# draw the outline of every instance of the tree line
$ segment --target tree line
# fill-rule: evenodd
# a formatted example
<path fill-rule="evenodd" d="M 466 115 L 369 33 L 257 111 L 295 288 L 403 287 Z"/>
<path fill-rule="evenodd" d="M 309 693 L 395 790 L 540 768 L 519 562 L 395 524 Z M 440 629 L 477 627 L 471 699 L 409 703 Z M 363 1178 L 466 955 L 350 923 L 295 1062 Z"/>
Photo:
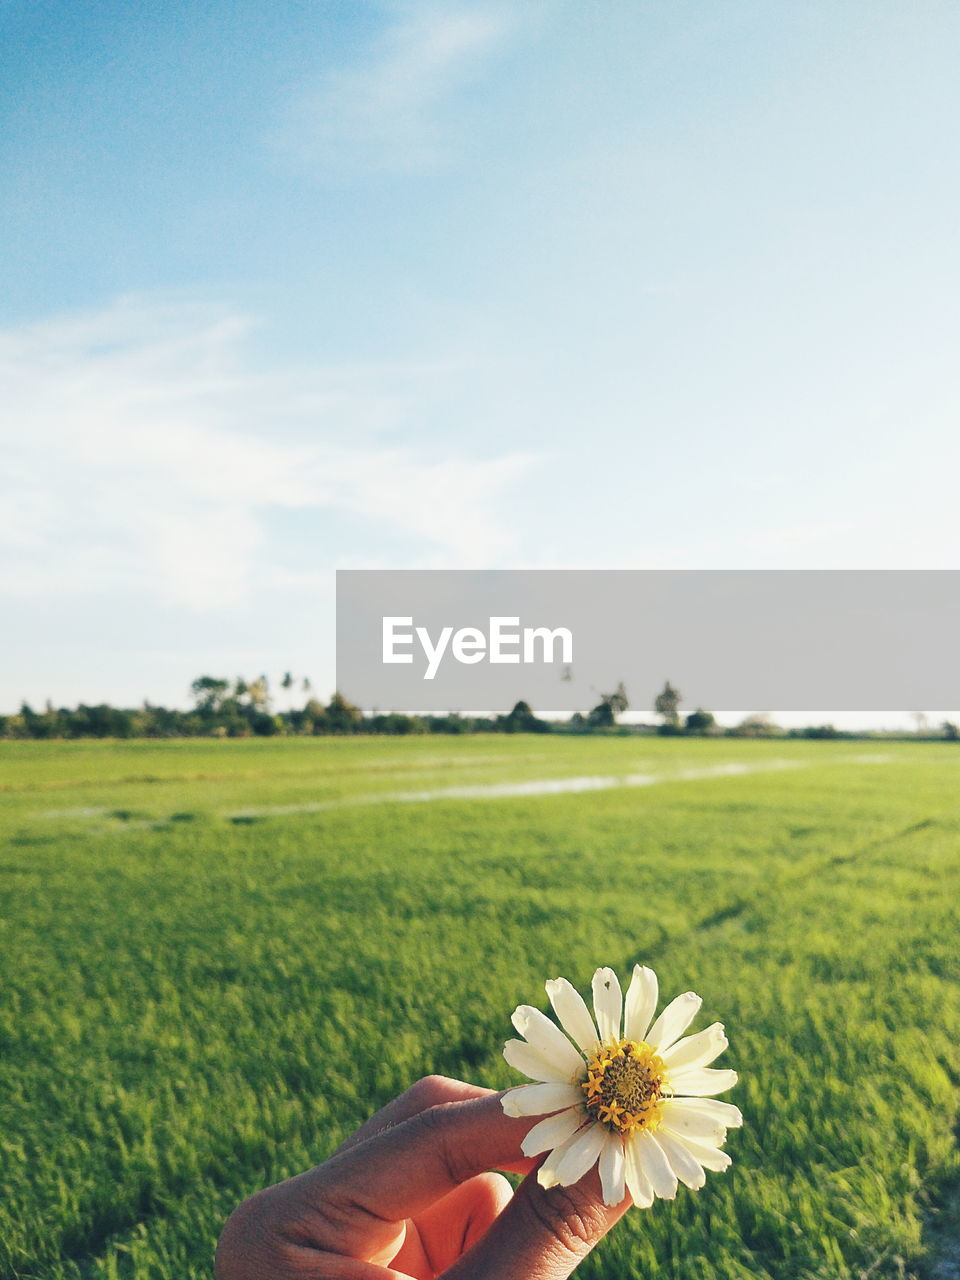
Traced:
<path fill-rule="evenodd" d="M 475 718 L 457 714 L 417 716 L 391 712 L 367 715 L 337 691 L 326 703 L 314 696 L 309 678 L 296 679 L 287 671 L 278 685 L 292 702 L 295 689 L 307 695 L 302 706 L 277 711 L 269 680 L 264 674 L 251 681 L 202 675 L 189 686 L 193 706 L 188 710 L 166 707 L 146 701 L 139 708 L 118 708 L 105 703 L 56 708 L 49 700 L 41 711 L 24 702 L 15 714 L 0 715 L 0 739 L 26 739 L 230 737 L 305 735 L 464 733 L 491 732 L 548 732 L 552 724 L 535 716 L 528 704 L 519 701 L 508 714 Z"/>
<path fill-rule="evenodd" d="M 624 726 L 618 720 L 631 706 L 623 682 L 612 692 L 598 695 L 598 702 L 587 714 L 575 713 L 566 721 L 548 721 L 538 717 L 526 701 L 518 701 L 508 713 L 493 716 L 417 715 L 393 712 L 365 714 L 337 691 L 326 703 L 314 697 L 310 680 L 285 673 L 278 685 L 292 702 L 295 689 L 307 696 L 302 707 L 275 711 L 269 680 L 264 674 L 251 681 L 203 675 L 189 686 L 193 705 L 190 710 L 172 709 L 146 702 L 136 709 L 116 708 L 104 703 L 56 709 L 49 701 L 41 712 L 24 702 L 17 713 L 0 716 L 0 739 L 138 738 L 288 736 L 379 734 L 565 733 L 655 732 L 667 736 L 800 737 L 818 739 L 864 736 L 838 730 L 831 725 L 817 725 L 786 731 L 762 714 L 747 716 L 739 725 L 725 729 L 717 724 L 714 714 L 700 707 L 681 717 L 682 694 L 667 681 L 652 705 L 657 724 Z M 960 741 L 960 727 L 946 720 L 937 731 L 921 735 Z"/>

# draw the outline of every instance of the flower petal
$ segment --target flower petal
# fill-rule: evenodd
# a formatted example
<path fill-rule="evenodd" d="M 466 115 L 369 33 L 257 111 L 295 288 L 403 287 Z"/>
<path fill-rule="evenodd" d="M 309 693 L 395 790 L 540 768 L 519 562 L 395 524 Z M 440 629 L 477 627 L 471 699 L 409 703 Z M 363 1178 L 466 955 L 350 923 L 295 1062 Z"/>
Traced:
<path fill-rule="evenodd" d="M 650 1132 L 646 1130 L 639 1134 L 635 1141 L 641 1165 L 656 1195 L 662 1199 L 675 1199 L 678 1180 L 670 1165 L 662 1148 Z"/>
<path fill-rule="evenodd" d="M 557 1184 L 563 1186 L 572 1185 L 580 1180 L 597 1161 L 608 1135 L 608 1130 L 600 1123 L 593 1123 L 579 1131 L 566 1151 L 556 1170 Z"/>
<path fill-rule="evenodd" d="M 716 1144 L 722 1143 L 726 1136 L 726 1127 L 715 1118 L 687 1107 L 686 1100 L 667 1099 L 662 1104 L 660 1127 L 676 1135 Z"/>
<path fill-rule="evenodd" d="M 737 1107 L 729 1103 L 711 1098 L 689 1098 L 685 1097 L 665 1100 L 664 1106 L 669 1108 L 682 1105 L 686 1111 L 694 1111 L 700 1114 L 711 1117 L 727 1128 L 735 1128 L 743 1125 L 743 1116 Z"/>
<path fill-rule="evenodd" d="M 703 1067 L 709 1065 L 729 1044 L 724 1032 L 723 1024 L 715 1023 L 705 1030 L 676 1042 L 671 1048 L 663 1051 L 661 1055 L 665 1065 L 672 1071 L 690 1067 Z"/>
<path fill-rule="evenodd" d="M 714 1146 L 687 1138 L 679 1139 L 697 1162 L 707 1169 L 714 1172 L 724 1172 L 732 1162 L 731 1157 L 724 1151 L 720 1150 Z"/>
<path fill-rule="evenodd" d="M 565 1080 L 584 1068 L 583 1059 L 560 1029 L 541 1011 L 529 1005 L 520 1005 L 514 1012 L 511 1019 L 517 1031 L 545 1058 L 563 1069 Z"/>
<path fill-rule="evenodd" d="M 520 1147 L 525 1156 L 532 1157 L 559 1146 L 574 1134 L 583 1122 L 585 1113 L 580 1109 L 572 1107 L 549 1116 L 539 1122 L 530 1129 Z"/>
<path fill-rule="evenodd" d="M 737 1072 L 728 1069 L 718 1070 L 710 1068 L 686 1068 L 679 1072 L 669 1074 L 669 1082 L 676 1095 L 708 1097 L 732 1088 L 738 1081 Z"/>
<path fill-rule="evenodd" d="M 646 1038 L 648 1044 L 661 1054 L 679 1038 L 696 1015 L 702 1003 L 701 998 L 691 991 L 678 996 L 666 1007 L 649 1032 Z"/>
<path fill-rule="evenodd" d="M 705 1184 L 706 1176 L 703 1169 L 683 1142 L 662 1130 L 658 1130 L 657 1140 L 677 1178 L 692 1190 L 699 1190 Z"/>
<path fill-rule="evenodd" d="M 513 1117 L 543 1115 L 578 1105 L 583 1101 L 583 1092 L 576 1086 L 557 1083 L 538 1083 L 516 1087 L 506 1092 L 501 1100 L 502 1107 L 506 1115 Z"/>
<path fill-rule="evenodd" d="M 635 1205 L 640 1208 L 649 1208 L 654 1199 L 654 1190 L 644 1170 L 640 1157 L 639 1143 L 636 1138 L 628 1139 L 624 1149 L 625 1167 L 625 1177 L 627 1188 Z"/>
<path fill-rule="evenodd" d="M 599 1037 L 592 1018 L 583 999 L 573 986 L 564 977 L 546 982 L 546 990 L 552 1005 L 563 1028 L 585 1054 L 593 1055 L 599 1043 Z"/>
<path fill-rule="evenodd" d="M 594 1007 L 601 1041 L 620 1041 L 621 1020 L 623 1001 L 621 989 L 616 973 L 609 966 L 596 969 L 592 982 L 592 990 Z"/>
<path fill-rule="evenodd" d="M 537 1181 L 543 1188 L 549 1188 L 558 1185 L 557 1168 L 575 1141 L 578 1135 L 579 1130 L 562 1142 L 549 1153 L 537 1173 Z"/>
<path fill-rule="evenodd" d="M 656 1008 L 658 997 L 658 980 L 652 969 L 635 964 L 632 978 L 626 996 L 624 1018 L 624 1038 L 638 1042 L 644 1041 Z"/>
<path fill-rule="evenodd" d="M 571 1072 L 563 1070 L 555 1063 L 550 1061 L 532 1045 L 523 1040 L 511 1039 L 504 1044 L 503 1055 L 508 1064 L 533 1080 L 538 1082 L 571 1083 Z M 578 1055 L 578 1061 L 581 1074 L 584 1069 L 584 1065 Z"/>
<path fill-rule="evenodd" d="M 599 1159 L 599 1172 L 604 1203 L 611 1207 L 619 1205 L 623 1201 L 625 1193 L 625 1164 L 623 1140 L 616 1134 L 608 1132 Z"/>

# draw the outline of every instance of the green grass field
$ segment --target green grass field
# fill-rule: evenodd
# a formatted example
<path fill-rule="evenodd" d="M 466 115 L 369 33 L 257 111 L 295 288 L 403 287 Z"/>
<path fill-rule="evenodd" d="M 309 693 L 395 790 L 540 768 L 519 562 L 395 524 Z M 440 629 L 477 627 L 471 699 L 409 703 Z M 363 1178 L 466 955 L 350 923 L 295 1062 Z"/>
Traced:
<path fill-rule="evenodd" d="M 561 973 L 585 990 L 596 965 L 652 964 L 667 994 L 693 987 L 705 998 L 697 1028 L 724 1020 L 741 1083 L 731 1095 L 747 1121 L 727 1142 L 735 1166 L 702 1190 L 627 1216 L 577 1274 L 609 1280 L 815 1280 L 942 1275 L 932 1265 L 960 1170 L 955 1137 L 960 1079 L 960 751 L 953 745 L 474 737 L 462 739 L 0 743 L 0 893 L 0 1274 L 3 1278 L 189 1280 L 210 1276 L 213 1246 L 225 1216 L 251 1190 L 317 1163 L 370 1112 L 424 1073 L 440 1072 L 499 1087 L 519 1082 L 499 1056 L 517 1002 L 547 1007 L 542 982 Z M 649 784 L 551 794 L 483 795 L 486 785 L 642 774 Z"/>

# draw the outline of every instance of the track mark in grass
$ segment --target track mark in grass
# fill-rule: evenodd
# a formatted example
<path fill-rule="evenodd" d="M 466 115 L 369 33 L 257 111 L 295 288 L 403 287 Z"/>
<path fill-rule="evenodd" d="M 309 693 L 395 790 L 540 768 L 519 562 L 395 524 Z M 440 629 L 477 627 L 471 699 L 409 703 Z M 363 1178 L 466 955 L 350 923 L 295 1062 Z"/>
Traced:
<path fill-rule="evenodd" d="M 925 1256 L 919 1270 L 924 1280 L 960 1280 L 960 1178 L 955 1174 L 944 1182 L 934 1194 L 923 1215 L 922 1239 L 925 1247 Z M 960 1145 L 960 1125 L 955 1131 L 955 1139 Z"/>
<path fill-rule="evenodd" d="M 837 867 L 851 864 L 870 852 L 880 849 L 887 845 L 895 843 L 905 838 L 938 825 L 936 819 L 929 818 L 913 824 L 889 835 L 880 837 L 846 854 L 836 855 L 829 859 L 813 872 L 808 874 L 816 874 Z"/>
<path fill-rule="evenodd" d="M 92 1209 L 84 1220 L 71 1223 L 63 1229 L 58 1248 L 60 1262 L 72 1264 L 83 1277 L 104 1274 L 98 1265 L 111 1244 L 118 1244 L 121 1238 L 159 1216 L 164 1211 L 147 1179 L 138 1188 L 127 1187 L 123 1203 L 105 1201 Z M 37 1256 L 29 1259 L 19 1259 L 15 1275 L 24 1279 L 49 1275 L 52 1259 L 48 1256 Z"/>
<path fill-rule="evenodd" d="M 187 811 L 173 813 L 170 816 L 169 822 L 189 822 L 196 821 L 199 817 L 198 813 Z"/>
<path fill-rule="evenodd" d="M 716 927 L 740 916 L 747 910 L 749 904 L 743 900 L 738 900 L 716 911 L 705 917 L 692 928 L 694 932 Z"/>
<path fill-rule="evenodd" d="M 901 834 L 903 836 L 909 835 L 919 831 L 924 830 L 937 825 L 936 819 L 928 818 L 906 828 Z"/>
<path fill-rule="evenodd" d="M 894 833 L 872 840 L 848 853 L 835 855 L 812 865 L 807 859 L 800 870 L 787 873 L 761 890 L 752 901 L 738 899 L 716 910 L 691 926 L 690 933 L 694 934 L 723 925 L 744 915 L 752 907 L 761 915 L 768 909 L 779 910 L 779 904 L 788 888 L 792 891 L 810 881 L 821 878 L 829 871 L 855 862 L 874 851 L 904 838 L 938 825 L 937 819 L 929 818 L 910 825 Z M 796 828 L 805 834 L 817 828 Z M 960 1207 L 958 1207 L 958 1238 L 960 1238 Z M 960 1271 L 955 1279 L 960 1280 Z"/>
<path fill-rule="evenodd" d="M 499 1055 L 486 1041 L 482 1042 L 474 1037 L 467 1037 L 457 1043 L 449 1045 L 443 1054 L 439 1055 L 433 1068 L 441 1074 L 460 1076 L 476 1070 L 481 1064 L 497 1062 Z"/>

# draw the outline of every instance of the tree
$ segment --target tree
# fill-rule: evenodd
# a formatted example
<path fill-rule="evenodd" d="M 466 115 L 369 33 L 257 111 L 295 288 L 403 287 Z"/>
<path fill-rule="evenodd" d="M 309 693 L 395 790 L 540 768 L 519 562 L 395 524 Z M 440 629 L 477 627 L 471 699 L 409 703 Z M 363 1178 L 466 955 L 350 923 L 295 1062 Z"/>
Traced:
<path fill-rule="evenodd" d="M 251 708 L 257 711 L 265 712 L 269 710 L 270 697 L 268 680 L 266 675 L 262 675 L 248 685 L 247 694 Z"/>
<path fill-rule="evenodd" d="M 329 731 L 336 733 L 354 733 L 359 729 L 362 721 L 362 711 L 352 704 L 339 692 L 335 692 L 325 711 L 325 722 Z"/>
<path fill-rule="evenodd" d="M 550 728 L 549 723 L 536 717 L 528 703 L 522 700 L 516 703 L 508 715 L 498 717 L 498 727 L 504 732 L 548 732 Z"/>
<path fill-rule="evenodd" d="M 616 722 L 616 717 L 628 709 L 629 703 L 624 685 L 621 681 L 614 692 L 601 695 L 601 701 L 589 713 L 587 720 L 592 727 L 612 727 Z"/>
<path fill-rule="evenodd" d="M 946 720 L 941 725 L 944 737 L 948 741 L 956 741 L 960 740 L 960 726 L 953 722 Z"/>
<path fill-rule="evenodd" d="M 832 723 L 818 726 L 808 726 L 802 729 L 800 736 L 813 740 L 827 740 L 834 739 L 840 736 L 838 731 Z"/>
<path fill-rule="evenodd" d="M 272 715 L 264 711 L 254 711 L 250 712 L 249 723 L 254 733 L 260 736 L 272 736 L 282 731 L 283 725 L 279 716 Z"/>
<path fill-rule="evenodd" d="M 679 722 L 679 707 L 682 701 L 682 694 L 667 681 L 655 701 L 654 708 L 655 712 L 663 718 L 664 722 L 677 726 Z"/>
<path fill-rule="evenodd" d="M 629 703 L 625 687 L 622 680 L 613 693 L 602 695 L 603 700 L 609 705 L 614 718 L 626 711 L 629 707 Z"/>
<path fill-rule="evenodd" d="M 613 712 L 608 702 L 602 700 L 587 714 L 587 725 L 592 728 L 612 728 L 615 723 Z"/>
<path fill-rule="evenodd" d="M 394 712 L 374 715 L 367 723 L 370 731 L 377 734 L 401 735 L 420 734 L 427 732 L 427 726 L 424 720 L 417 716 Z"/>
<path fill-rule="evenodd" d="M 455 712 L 442 716 L 428 716 L 425 722 L 429 733 L 466 734 L 473 729 L 472 721 L 464 717 L 460 713 Z"/>
<path fill-rule="evenodd" d="M 701 708 L 697 708 L 694 712 L 687 715 L 685 722 L 685 729 L 688 734 L 702 736 L 715 732 L 717 727 L 715 718 L 712 713 Z"/>
<path fill-rule="evenodd" d="M 324 733 L 327 729 L 326 709 L 319 700 L 312 698 L 307 701 L 303 710 L 300 714 L 302 726 L 305 731 L 315 735 Z"/>
<path fill-rule="evenodd" d="M 732 731 L 733 736 L 753 738 L 765 738 L 783 735 L 783 730 L 772 721 L 768 713 L 752 713 L 744 718 Z"/>
<path fill-rule="evenodd" d="M 205 717 L 214 718 L 220 709 L 229 689 L 229 684 L 227 680 L 205 675 L 194 680 L 190 687 L 198 712 Z"/>

